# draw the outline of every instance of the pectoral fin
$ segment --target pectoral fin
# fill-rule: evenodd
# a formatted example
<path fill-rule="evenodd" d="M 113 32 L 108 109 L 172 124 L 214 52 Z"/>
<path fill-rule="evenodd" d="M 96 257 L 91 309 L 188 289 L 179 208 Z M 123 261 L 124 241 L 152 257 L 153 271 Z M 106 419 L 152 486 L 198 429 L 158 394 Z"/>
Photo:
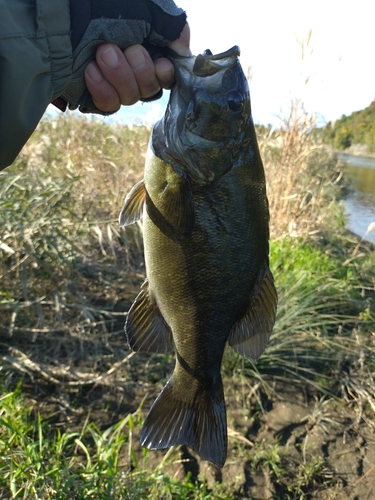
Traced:
<path fill-rule="evenodd" d="M 277 299 L 277 292 L 275 288 L 272 273 L 267 267 L 263 277 L 262 276 L 251 297 L 247 308 L 242 318 L 233 325 L 228 341 L 229 345 L 238 353 L 256 362 L 263 352 L 269 340 L 271 332 L 275 322 L 276 317 Z"/>
<path fill-rule="evenodd" d="M 165 321 L 157 306 L 151 299 L 149 291 L 148 279 L 143 283 L 141 291 L 136 298 L 128 313 L 125 328 L 127 338 L 130 348 L 134 351 L 141 351 L 159 353 L 166 353 L 172 351 L 174 344 L 171 330 Z"/>
<path fill-rule="evenodd" d="M 119 223 L 121 227 L 130 225 L 138 221 L 142 217 L 143 213 L 143 209 L 146 197 L 146 191 L 144 181 L 143 179 L 133 186 L 133 187 L 126 197 L 124 204 L 119 217 Z"/>
<path fill-rule="evenodd" d="M 165 215 L 171 224 L 178 233 L 187 236 L 191 233 L 194 225 L 195 211 L 193 197 L 189 180 L 183 175 L 174 173 L 173 177 L 169 179 L 169 182 L 162 195 L 163 201 L 163 207 L 165 207 Z"/>
<path fill-rule="evenodd" d="M 153 192 L 152 195 L 155 199 L 154 201 L 148 193 L 146 193 L 146 206 L 147 212 L 154 224 L 167 236 L 173 239 L 178 239 L 188 237 L 191 233 L 194 227 L 195 213 L 194 201 L 189 180 L 183 173 L 177 173 L 173 166 L 169 165 L 166 174 L 165 182 L 160 188 L 157 194 Z"/>

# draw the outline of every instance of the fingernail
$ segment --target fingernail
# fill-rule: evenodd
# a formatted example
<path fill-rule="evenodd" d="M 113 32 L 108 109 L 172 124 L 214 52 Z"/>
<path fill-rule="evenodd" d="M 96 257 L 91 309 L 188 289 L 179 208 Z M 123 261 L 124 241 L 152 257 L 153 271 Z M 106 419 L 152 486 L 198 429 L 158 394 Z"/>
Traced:
<path fill-rule="evenodd" d="M 117 66 L 119 62 L 119 60 L 118 55 L 114 47 L 110 47 L 104 51 L 100 56 L 102 60 L 108 67 L 113 68 Z"/>
<path fill-rule="evenodd" d="M 126 51 L 126 57 L 129 63 L 133 70 L 137 70 L 142 69 L 145 65 L 146 62 L 144 54 L 142 50 L 137 48 L 134 48 Z"/>
<path fill-rule="evenodd" d="M 89 63 L 86 69 L 86 73 L 89 77 L 92 80 L 97 83 L 101 82 L 103 79 L 103 77 L 100 71 L 97 67 L 95 63 Z"/>

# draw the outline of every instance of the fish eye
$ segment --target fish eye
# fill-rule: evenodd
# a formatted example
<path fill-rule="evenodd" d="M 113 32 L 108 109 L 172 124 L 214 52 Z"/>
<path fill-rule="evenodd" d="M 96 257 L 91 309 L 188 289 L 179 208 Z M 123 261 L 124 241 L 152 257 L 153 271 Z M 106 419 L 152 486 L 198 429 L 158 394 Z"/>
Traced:
<path fill-rule="evenodd" d="M 228 93 L 227 97 L 227 101 L 229 108 L 233 111 L 238 111 L 242 109 L 244 104 L 244 96 L 240 93 L 237 91 L 232 91 Z"/>

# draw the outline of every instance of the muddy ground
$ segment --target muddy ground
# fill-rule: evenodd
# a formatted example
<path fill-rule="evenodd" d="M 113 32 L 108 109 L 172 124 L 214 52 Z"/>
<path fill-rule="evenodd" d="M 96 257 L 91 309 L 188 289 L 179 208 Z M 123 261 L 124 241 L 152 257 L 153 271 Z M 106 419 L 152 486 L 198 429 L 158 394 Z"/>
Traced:
<path fill-rule="evenodd" d="M 226 376 L 224 382 L 228 414 L 229 445 L 227 462 L 222 470 L 202 460 L 187 448 L 181 448 L 174 464 L 169 464 L 165 472 L 182 479 L 190 472 L 193 480 L 198 481 L 205 477 L 210 487 L 219 482 L 228 497 L 238 499 L 268 499 L 301 498 L 366 500 L 375 498 L 375 429 L 374 420 L 366 416 L 366 407 L 351 406 L 350 402 L 323 395 L 308 385 L 297 380 L 270 377 L 263 373 L 267 386 L 256 381 L 245 381 L 239 376 Z M 45 418 L 49 418 L 52 425 L 62 431 L 81 429 L 88 415 L 102 431 L 125 417 L 130 412 L 137 412 L 143 400 L 142 413 L 144 417 L 172 370 L 174 362 L 174 355 L 162 356 L 130 353 L 127 349 L 123 331 L 125 313 L 137 292 L 142 276 L 137 276 L 129 284 L 129 293 L 114 307 L 112 316 L 107 317 L 105 311 L 99 314 L 100 304 L 96 304 L 96 310 L 83 312 L 68 321 L 62 317 L 55 329 L 15 329 L 0 328 L 0 351 L 4 372 L 12 374 L 13 384 L 22 377 L 27 404 L 40 411 Z M 166 452 L 148 452 L 146 466 L 151 469 L 159 463 Z M 142 455 L 139 440 L 140 425 L 134 431 L 133 446 L 138 457 Z M 128 450 L 125 445 L 121 464 L 126 471 L 130 466 Z"/>

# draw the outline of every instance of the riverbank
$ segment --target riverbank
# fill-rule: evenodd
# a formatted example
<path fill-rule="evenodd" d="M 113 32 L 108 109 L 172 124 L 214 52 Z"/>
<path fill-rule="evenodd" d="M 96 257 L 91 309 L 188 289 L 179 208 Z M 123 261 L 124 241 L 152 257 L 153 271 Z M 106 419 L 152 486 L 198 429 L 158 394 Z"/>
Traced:
<path fill-rule="evenodd" d="M 174 355 L 131 354 L 127 349 L 123 330 L 126 314 L 144 278 L 141 226 L 119 229 L 117 219 L 125 194 L 142 176 L 149 131 L 141 127 L 133 128 L 63 119 L 42 122 L 14 166 L 0 174 L 0 271 L 1 280 L 0 321 L 1 390 L 0 405 L 0 498 L 78 498 L 165 499 L 316 498 L 362 498 L 375 492 L 374 448 L 375 412 L 374 387 L 375 368 L 375 255 L 371 246 L 346 233 L 342 201 L 345 186 L 338 161 L 308 134 L 309 121 L 292 121 L 275 149 L 273 138 L 259 137 L 268 180 L 272 227 L 271 244 L 271 265 L 279 295 L 278 318 L 268 347 L 256 366 L 228 349 L 222 362 L 229 428 L 229 461 L 221 471 L 201 460 L 184 447 L 162 452 L 144 451 L 139 444 L 139 433 L 145 413 L 173 369 Z"/>
<path fill-rule="evenodd" d="M 369 241 L 375 244 L 375 158 L 369 157 L 350 155 L 346 153 L 337 153 L 338 159 L 344 163 L 344 172 L 347 182 L 350 182 L 350 189 L 345 198 L 344 203 L 347 219 L 346 227 L 360 237 Z"/>
<path fill-rule="evenodd" d="M 375 159 L 375 152 L 370 150 L 371 149 L 367 146 L 362 144 L 354 144 L 349 147 L 345 149 L 341 150 L 336 150 L 332 148 L 331 151 L 339 155 L 341 154 L 345 154 L 362 157 L 367 157 L 373 159 Z"/>

